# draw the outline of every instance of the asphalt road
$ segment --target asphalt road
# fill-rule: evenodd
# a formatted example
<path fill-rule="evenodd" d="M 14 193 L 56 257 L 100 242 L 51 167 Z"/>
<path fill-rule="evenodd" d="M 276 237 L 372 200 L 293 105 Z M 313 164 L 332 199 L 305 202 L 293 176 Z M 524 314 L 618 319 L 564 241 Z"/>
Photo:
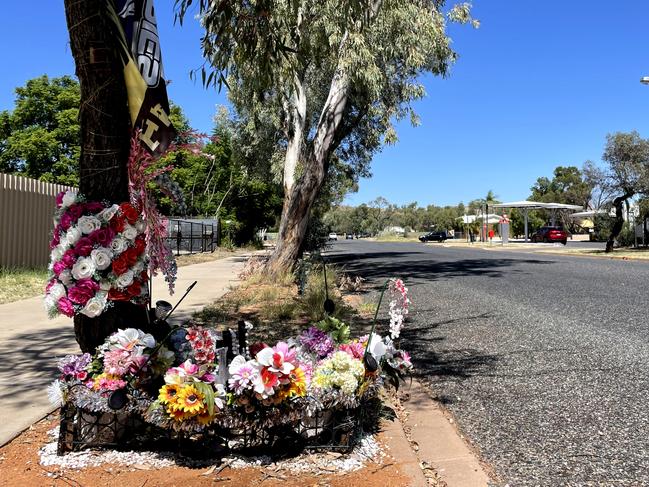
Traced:
<path fill-rule="evenodd" d="M 649 337 L 646 290 L 649 279 L 649 262 L 602 259 L 505 251 L 442 247 L 438 244 L 378 243 L 362 241 L 339 241 L 332 246 L 329 259 L 344 266 L 349 273 L 362 275 L 378 286 L 389 276 L 402 276 L 410 289 L 414 309 L 404 331 L 402 346 L 411 350 L 419 373 L 429 381 L 437 397 L 455 416 L 459 426 L 501 478 L 503 485 L 518 486 L 590 485 L 605 486 L 649 486 Z"/>

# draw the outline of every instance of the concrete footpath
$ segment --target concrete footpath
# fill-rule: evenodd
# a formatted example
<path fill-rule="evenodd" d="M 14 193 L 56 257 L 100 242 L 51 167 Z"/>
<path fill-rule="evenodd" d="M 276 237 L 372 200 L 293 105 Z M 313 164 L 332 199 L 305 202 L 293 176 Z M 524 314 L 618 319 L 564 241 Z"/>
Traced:
<path fill-rule="evenodd" d="M 48 319 L 40 296 L 0 306 L 0 413 L 2 417 L 0 424 L 0 446 L 8 442 L 29 426 L 53 410 L 47 396 L 47 387 L 57 376 L 56 360 L 67 354 L 80 352 L 75 340 L 72 320 L 66 317 L 58 317 L 52 320 Z M 176 322 L 189 318 L 193 312 L 201 309 L 225 293 L 237 280 L 237 276 L 245 260 L 246 256 L 237 256 L 179 268 L 175 295 L 170 296 L 163 278 L 158 275 L 153 281 L 153 301 L 163 299 L 175 305 L 187 288 L 195 279 L 198 283 L 176 311 L 171 321 Z"/>

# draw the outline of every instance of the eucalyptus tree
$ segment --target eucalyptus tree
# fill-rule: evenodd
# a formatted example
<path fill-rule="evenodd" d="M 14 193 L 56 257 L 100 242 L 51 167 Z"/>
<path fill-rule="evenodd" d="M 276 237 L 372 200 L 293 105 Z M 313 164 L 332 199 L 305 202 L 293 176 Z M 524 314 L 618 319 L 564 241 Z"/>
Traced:
<path fill-rule="evenodd" d="M 201 70 L 204 83 L 227 83 L 233 103 L 239 112 L 248 114 L 253 124 L 269 123 L 276 127 L 278 136 L 275 154 L 268 156 L 282 165 L 277 169 L 284 187 L 284 200 L 277 247 L 270 261 L 271 270 L 291 267 L 298 256 L 313 204 L 327 176 L 332 157 L 349 166 L 351 173 L 366 175 L 373 155 L 384 142 L 395 142 L 396 135 L 392 122 L 409 116 L 415 125 L 419 122 L 411 103 L 426 94 L 419 77 L 426 73 L 444 76 L 456 57 L 447 34 L 447 21 L 472 22 L 469 4 L 458 4 L 444 11 L 444 0 L 263 0 L 244 2 L 199 0 L 197 4 L 205 32 L 201 45 L 208 65 Z M 176 0 L 177 12 L 181 20 L 194 0 Z"/>
<path fill-rule="evenodd" d="M 616 214 L 614 223 L 606 244 L 606 252 L 611 252 L 616 238 L 622 229 L 624 224 L 623 213 L 623 205 L 636 194 L 646 194 L 649 190 L 649 140 L 641 138 L 637 131 L 626 133 L 619 132 L 607 135 L 607 140 L 602 160 L 608 164 L 605 183 L 610 189 L 610 194 L 616 194 L 612 202 Z"/>

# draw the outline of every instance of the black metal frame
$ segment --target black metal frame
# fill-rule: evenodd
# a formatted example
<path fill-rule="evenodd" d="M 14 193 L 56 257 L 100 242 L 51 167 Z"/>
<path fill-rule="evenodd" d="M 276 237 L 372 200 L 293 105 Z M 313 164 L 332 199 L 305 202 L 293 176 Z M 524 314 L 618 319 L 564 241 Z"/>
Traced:
<path fill-rule="evenodd" d="M 232 453 L 251 453 L 296 454 L 304 450 L 351 452 L 363 430 L 366 417 L 363 404 L 354 408 L 335 408 L 316 411 L 313 415 L 294 422 L 263 427 L 255 420 L 245 426 L 226 428 L 216 425 L 195 434 L 169 431 L 145 423 L 138 414 L 122 412 L 93 412 L 79 408 L 72 404 L 66 404 L 61 409 L 61 418 L 57 452 L 60 455 L 89 448 L 106 448 L 121 449 L 138 445 L 144 446 L 165 447 L 186 456 L 205 456 Z M 141 442 L 134 442 L 136 438 Z"/>

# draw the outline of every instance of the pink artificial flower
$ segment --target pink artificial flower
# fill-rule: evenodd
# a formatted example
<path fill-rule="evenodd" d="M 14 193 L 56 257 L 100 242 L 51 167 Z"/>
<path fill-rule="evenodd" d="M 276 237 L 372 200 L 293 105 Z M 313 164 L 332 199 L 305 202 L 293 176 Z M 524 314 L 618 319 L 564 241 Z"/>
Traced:
<path fill-rule="evenodd" d="M 45 293 L 48 294 L 52 286 L 56 284 L 57 282 L 57 280 L 55 279 L 51 279 L 47 284 L 45 289 Z"/>
<path fill-rule="evenodd" d="M 54 230 L 52 239 L 50 242 L 50 249 L 54 249 L 60 242 L 60 234 L 59 236 L 60 225 L 57 225 Z"/>
<path fill-rule="evenodd" d="M 63 192 L 59 192 L 56 196 L 56 203 L 57 207 L 61 208 L 63 201 L 63 196 L 65 195 L 65 191 L 61 191 Z"/>
<path fill-rule="evenodd" d="M 64 254 L 61 260 L 64 264 L 65 264 L 66 268 L 72 268 L 74 265 L 77 259 L 77 257 L 73 249 L 68 249 Z"/>
<path fill-rule="evenodd" d="M 84 306 L 87 302 L 90 299 L 94 296 L 96 292 L 99 288 L 99 284 L 95 281 L 91 279 L 82 279 L 77 281 L 76 285 L 68 290 L 68 296 L 71 301 L 78 304 Z"/>
<path fill-rule="evenodd" d="M 59 261 L 53 264 L 53 270 L 54 274 L 58 277 L 61 273 L 62 272 L 67 269 L 67 267 L 65 263 L 61 261 Z"/>
<path fill-rule="evenodd" d="M 85 371 L 80 371 L 76 373 L 76 379 L 81 381 L 85 381 L 88 377 L 88 373 Z"/>
<path fill-rule="evenodd" d="M 192 363 L 189 359 L 182 364 L 178 368 L 181 369 L 188 375 L 196 375 L 199 371 L 199 365 Z"/>
<path fill-rule="evenodd" d="M 363 359 L 365 345 L 359 342 L 353 342 L 348 344 L 341 344 L 338 348 L 338 350 L 343 351 L 350 355 L 352 358 L 359 359 Z"/>
<path fill-rule="evenodd" d="M 64 213 L 61 217 L 60 222 L 60 228 L 67 231 L 69 229 L 73 222 L 73 220 L 72 216 L 68 213 Z"/>
<path fill-rule="evenodd" d="M 57 306 L 59 311 L 66 316 L 70 317 L 74 317 L 74 306 L 72 302 L 66 297 L 62 297 L 57 301 Z"/>
<path fill-rule="evenodd" d="M 286 343 L 287 342 L 279 341 L 275 347 L 273 347 L 275 351 L 281 353 L 283 356 L 284 361 L 289 362 L 295 365 L 295 361 L 297 356 L 297 350 L 293 347 Z"/>
<path fill-rule="evenodd" d="M 93 242 L 87 237 L 81 237 L 75 246 L 74 250 L 78 256 L 89 256 L 93 249 Z"/>
<path fill-rule="evenodd" d="M 104 227 L 96 230 L 89 234 L 88 237 L 90 240 L 104 247 L 109 247 L 115 236 L 114 231 L 109 227 Z"/>
<path fill-rule="evenodd" d="M 73 221 L 74 222 L 76 222 L 83 213 L 85 207 L 81 204 L 73 204 L 66 210 L 66 214 L 69 214 Z"/>

